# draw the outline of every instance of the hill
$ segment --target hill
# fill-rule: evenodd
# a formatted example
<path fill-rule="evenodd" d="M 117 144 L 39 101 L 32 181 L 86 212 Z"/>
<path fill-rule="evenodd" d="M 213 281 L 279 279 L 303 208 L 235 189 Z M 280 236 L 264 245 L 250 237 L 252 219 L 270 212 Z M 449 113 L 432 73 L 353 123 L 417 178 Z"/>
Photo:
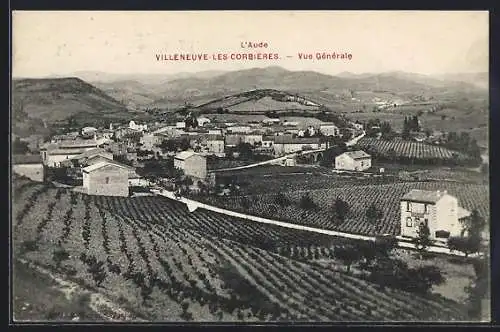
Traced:
<path fill-rule="evenodd" d="M 110 118 L 114 119 L 126 117 L 130 113 L 124 105 L 94 86 L 78 78 L 70 77 L 66 78 L 42 79 L 14 79 L 12 89 L 13 111 L 13 131 L 22 136 L 45 129 L 56 123 L 73 118 L 77 121 L 85 123 L 94 123 L 102 119 Z"/>
<path fill-rule="evenodd" d="M 257 89 L 224 97 L 199 105 L 197 108 L 204 111 L 223 109 L 229 112 L 242 113 L 248 112 L 251 113 L 256 113 L 269 111 L 292 110 L 307 110 L 316 111 L 320 109 L 320 104 L 314 101 L 301 96 L 297 94 L 293 94 L 273 89 Z"/>

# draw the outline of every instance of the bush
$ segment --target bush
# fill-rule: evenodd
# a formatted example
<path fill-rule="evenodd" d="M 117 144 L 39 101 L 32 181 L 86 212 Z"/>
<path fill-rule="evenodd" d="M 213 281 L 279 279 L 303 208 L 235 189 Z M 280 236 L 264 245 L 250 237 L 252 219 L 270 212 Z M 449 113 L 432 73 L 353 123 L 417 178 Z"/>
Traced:
<path fill-rule="evenodd" d="M 305 210 L 312 210 L 317 208 L 317 207 L 316 203 L 312 200 L 308 193 L 304 194 L 301 199 L 299 204 L 300 208 L 304 209 Z"/>

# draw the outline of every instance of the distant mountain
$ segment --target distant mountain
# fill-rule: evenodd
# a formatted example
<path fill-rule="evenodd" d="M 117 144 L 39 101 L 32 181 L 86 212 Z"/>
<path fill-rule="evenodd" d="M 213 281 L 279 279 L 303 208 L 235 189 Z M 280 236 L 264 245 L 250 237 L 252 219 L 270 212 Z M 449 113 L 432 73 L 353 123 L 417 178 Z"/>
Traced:
<path fill-rule="evenodd" d="M 489 89 L 489 75 L 486 71 L 481 73 L 464 73 L 448 74 L 436 76 L 444 80 L 454 82 L 462 82 L 466 83 L 471 84 L 482 89 Z"/>
<path fill-rule="evenodd" d="M 136 81 L 145 85 L 153 85 L 162 84 L 171 80 L 180 79 L 191 77 L 202 78 L 208 78 L 223 74 L 226 71 L 220 71 L 211 70 L 207 71 L 204 71 L 192 73 L 188 72 L 183 72 L 172 74 L 159 73 L 149 74 L 138 73 L 132 74 L 123 74 L 109 73 L 97 71 L 77 71 L 68 76 L 81 78 L 83 80 L 92 84 L 97 82 L 102 83 L 119 83 L 123 81 Z M 56 75 L 48 78 L 57 78 L 66 77 L 69 75 L 63 76 L 58 76 Z"/>
<path fill-rule="evenodd" d="M 94 86 L 78 78 L 71 77 L 65 78 L 43 79 L 14 79 L 12 90 L 14 131 L 18 131 L 20 135 L 25 135 L 26 131 L 35 131 L 41 127 L 46 127 L 57 122 L 66 120 L 71 117 L 90 122 L 106 117 L 117 118 L 124 117 L 130 112 L 124 105 Z"/>
<path fill-rule="evenodd" d="M 385 91 L 393 93 L 407 93 L 416 94 L 443 91 L 449 89 L 466 90 L 477 89 L 474 85 L 464 82 L 446 81 L 423 75 L 400 72 L 394 72 L 379 74 L 360 74 L 344 73 L 340 76 L 333 76 L 311 71 L 290 71 L 276 66 L 264 68 L 255 68 L 230 72 L 210 78 L 191 77 L 172 80 L 155 88 L 155 92 L 162 95 L 162 99 L 179 100 L 184 99 L 191 100 L 208 95 L 223 97 L 223 96 L 255 89 L 276 89 L 294 93 L 327 92 L 331 94 L 340 93 L 346 91 Z"/>

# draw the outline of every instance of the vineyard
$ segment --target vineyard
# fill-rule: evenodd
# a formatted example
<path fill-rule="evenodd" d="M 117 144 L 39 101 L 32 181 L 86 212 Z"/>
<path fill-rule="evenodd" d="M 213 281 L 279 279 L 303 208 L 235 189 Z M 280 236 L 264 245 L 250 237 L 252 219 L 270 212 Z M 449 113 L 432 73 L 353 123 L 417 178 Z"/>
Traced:
<path fill-rule="evenodd" d="M 64 274 L 69 278 L 97 289 L 122 305 L 133 309 L 146 319 L 158 321 L 194 320 L 199 321 L 371 321 L 465 320 L 463 308 L 456 303 L 434 295 L 420 296 L 389 288 L 381 288 L 360 278 L 294 258 L 299 247 L 302 253 L 328 256 L 333 242 L 338 243 L 339 239 L 234 219 L 203 210 L 190 213 L 184 205 L 164 198 L 152 197 L 123 198 L 85 195 L 62 189 L 20 180 L 15 182 L 12 227 L 15 255 Z"/>
<path fill-rule="evenodd" d="M 399 199 L 412 189 L 434 190 L 446 190 L 458 198 L 460 206 L 470 211 L 476 208 L 483 218 L 489 219 L 489 190 L 487 185 L 446 182 L 406 182 L 386 184 L 368 185 L 340 185 L 335 188 L 311 190 L 292 189 L 283 193 L 287 201 L 286 203 L 276 201 L 276 194 L 266 194 L 250 196 L 243 196 L 223 197 L 211 196 L 202 198 L 206 203 L 237 211 L 268 218 L 300 224 L 319 228 L 366 235 L 387 234 L 400 235 L 400 210 Z M 344 221 L 335 220 L 332 216 L 332 207 L 337 196 L 350 204 L 350 211 Z M 375 222 L 368 221 L 365 215 L 367 208 L 373 203 L 383 213 L 383 217 Z M 303 209 L 298 203 L 307 192 L 317 207 L 310 209 Z"/>
<path fill-rule="evenodd" d="M 388 174 L 383 175 L 359 174 L 337 174 L 320 169 L 312 168 L 307 169 L 301 167 L 266 166 L 268 167 L 256 167 L 245 170 L 225 172 L 216 175 L 221 183 L 224 177 L 229 180 L 233 179 L 238 184 L 243 195 L 254 195 L 257 193 L 277 193 L 285 191 L 307 190 L 328 189 L 354 184 L 358 185 L 362 184 L 366 185 L 385 184 L 399 182 L 403 182 L 397 176 Z"/>
<path fill-rule="evenodd" d="M 390 158 L 407 158 L 431 160 L 435 159 L 447 161 L 451 160 L 466 161 L 470 159 L 467 155 L 439 146 L 418 142 L 399 140 L 394 140 L 390 141 L 367 137 L 364 137 L 358 141 L 358 146 L 363 150 L 371 149 L 375 150 L 370 152 L 375 156 Z"/>

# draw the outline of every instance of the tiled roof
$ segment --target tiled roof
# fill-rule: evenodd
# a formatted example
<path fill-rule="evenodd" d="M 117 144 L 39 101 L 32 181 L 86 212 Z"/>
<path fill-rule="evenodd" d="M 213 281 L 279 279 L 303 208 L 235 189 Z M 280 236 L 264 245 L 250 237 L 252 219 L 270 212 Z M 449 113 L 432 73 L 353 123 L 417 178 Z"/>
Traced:
<path fill-rule="evenodd" d="M 193 151 L 183 151 L 179 153 L 175 156 L 175 159 L 185 160 L 197 154 Z"/>
<path fill-rule="evenodd" d="M 371 157 L 370 156 L 370 155 L 361 150 L 356 150 L 358 151 L 350 151 L 343 153 L 355 160 L 358 159 L 362 159 Z"/>
<path fill-rule="evenodd" d="M 441 199 L 446 193 L 445 191 L 429 191 L 416 189 L 412 189 L 412 190 L 403 196 L 401 200 L 410 201 L 422 202 L 431 203 L 435 203 Z"/>
<path fill-rule="evenodd" d="M 133 169 L 133 168 L 127 165 L 119 163 L 118 162 L 109 160 L 110 161 L 103 161 L 93 164 L 82 169 L 83 172 L 88 173 L 92 172 L 96 170 L 106 166 L 111 165 L 129 170 Z"/>
<path fill-rule="evenodd" d="M 305 138 L 294 138 L 290 136 L 286 135 L 281 135 L 283 136 L 275 136 L 274 140 L 276 144 L 319 144 L 320 142 L 320 138 L 315 137 Z"/>
<path fill-rule="evenodd" d="M 221 135 L 213 134 L 209 134 L 204 136 L 205 137 L 207 141 L 223 141 L 224 139 L 225 138 Z"/>
<path fill-rule="evenodd" d="M 78 156 L 71 158 L 74 159 L 88 158 L 102 154 L 112 154 L 110 153 L 105 151 L 104 149 L 100 148 L 96 148 L 84 152 Z"/>
<path fill-rule="evenodd" d="M 37 154 L 38 155 L 12 155 L 12 163 L 15 164 L 41 164 L 42 162 L 41 156 Z"/>

